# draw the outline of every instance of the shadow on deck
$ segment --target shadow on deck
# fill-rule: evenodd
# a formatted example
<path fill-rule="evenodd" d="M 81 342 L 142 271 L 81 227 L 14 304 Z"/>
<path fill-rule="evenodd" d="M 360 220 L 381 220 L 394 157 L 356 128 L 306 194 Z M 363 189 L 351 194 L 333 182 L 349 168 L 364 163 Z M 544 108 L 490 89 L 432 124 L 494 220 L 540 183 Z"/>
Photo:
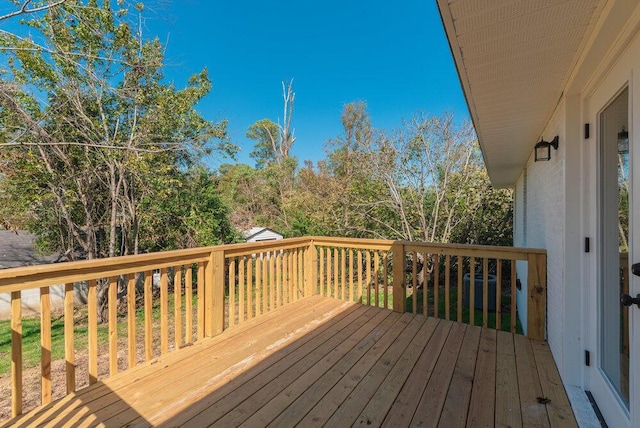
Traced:
<path fill-rule="evenodd" d="M 107 426 L 222 426 L 309 426 L 387 425 L 480 426 L 507 425 L 576 426 L 574 417 L 547 344 L 518 335 L 378 308 L 314 296 L 305 298 L 226 331 L 222 334 L 133 368 L 10 421 L 6 425 L 92 425 L 103 423 Z"/>

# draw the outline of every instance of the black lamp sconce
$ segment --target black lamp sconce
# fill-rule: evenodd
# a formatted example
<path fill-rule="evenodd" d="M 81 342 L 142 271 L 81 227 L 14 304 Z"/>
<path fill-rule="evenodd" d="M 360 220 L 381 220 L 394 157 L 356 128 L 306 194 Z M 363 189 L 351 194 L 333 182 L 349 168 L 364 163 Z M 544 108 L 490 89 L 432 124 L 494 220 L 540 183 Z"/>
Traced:
<path fill-rule="evenodd" d="M 540 161 L 549 161 L 551 158 L 551 146 L 556 150 L 558 149 L 559 137 L 555 136 L 551 142 L 544 141 L 543 139 L 535 145 L 535 162 Z"/>
<path fill-rule="evenodd" d="M 622 126 L 622 130 L 618 134 L 618 139 L 617 143 L 618 147 L 618 154 L 625 154 L 629 153 L 629 135 L 628 131 L 625 130 L 625 126 Z"/>

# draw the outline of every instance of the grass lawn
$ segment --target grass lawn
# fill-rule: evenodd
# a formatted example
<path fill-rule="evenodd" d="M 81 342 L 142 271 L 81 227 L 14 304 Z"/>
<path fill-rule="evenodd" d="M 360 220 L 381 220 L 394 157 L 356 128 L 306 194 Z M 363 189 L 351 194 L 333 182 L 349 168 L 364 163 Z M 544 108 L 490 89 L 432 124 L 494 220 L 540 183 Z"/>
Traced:
<path fill-rule="evenodd" d="M 22 321 L 22 340 L 23 366 L 27 368 L 36 366 L 40 364 L 41 355 L 40 340 L 40 317 L 36 316 L 34 317 L 25 317 Z M 11 329 L 10 320 L 0 321 L 0 376 L 10 372 L 11 362 Z M 52 360 L 64 358 L 64 320 L 62 314 L 52 314 L 51 326 Z M 76 319 L 74 325 L 74 339 L 76 348 L 87 348 L 88 338 L 88 330 L 86 316 L 86 310 L 84 314 L 80 313 L 76 314 Z M 98 327 L 99 340 L 108 338 L 108 328 L 105 324 Z"/>
<path fill-rule="evenodd" d="M 40 335 L 40 316 L 22 318 L 22 338 L 23 368 L 39 366 L 41 358 Z M 64 318 L 62 312 L 58 310 L 52 313 L 51 326 L 51 342 L 52 346 L 51 359 L 53 361 L 64 358 Z M 11 329 L 10 320 L 0 321 L 0 376 L 9 374 L 11 365 Z M 88 321 L 86 308 L 76 308 L 74 316 L 74 340 L 75 350 L 88 348 Z M 118 326 L 118 338 L 127 338 L 127 330 L 126 313 L 119 315 Z M 108 323 L 98 324 L 98 343 L 104 343 L 108 342 Z M 160 311 L 159 298 L 154 298 L 152 315 L 152 319 L 156 324 L 160 319 Z M 139 331 L 144 322 L 144 308 L 136 309 L 136 326 Z M 168 311 L 173 317 L 174 303 L 173 293 L 171 293 L 168 299 Z M 195 308 L 197 296 L 193 296 L 193 305 Z"/>
<path fill-rule="evenodd" d="M 511 331 L 511 316 L 510 312 L 511 296 L 504 293 L 501 298 L 502 303 L 501 310 L 501 331 Z M 457 287 L 451 287 L 450 292 L 450 302 L 449 319 L 457 321 L 457 308 L 458 296 Z M 438 316 L 441 318 L 446 318 L 444 289 L 442 286 L 439 291 L 438 302 Z M 434 300 L 433 289 L 429 287 L 427 300 L 428 316 L 434 316 Z M 474 309 L 474 324 L 477 326 L 483 326 L 483 311 L 480 309 Z M 417 313 L 423 314 L 423 290 L 419 289 L 416 296 L 417 300 Z M 470 310 L 469 305 L 462 305 L 462 323 L 470 323 Z M 412 289 L 408 289 L 408 295 L 406 299 L 406 308 L 410 313 L 413 309 L 413 302 Z M 496 324 L 497 313 L 488 311 L 488 327 L 495 328 Z M 523 334 L 521 323 L 516 316 L 516 333 Z"/>

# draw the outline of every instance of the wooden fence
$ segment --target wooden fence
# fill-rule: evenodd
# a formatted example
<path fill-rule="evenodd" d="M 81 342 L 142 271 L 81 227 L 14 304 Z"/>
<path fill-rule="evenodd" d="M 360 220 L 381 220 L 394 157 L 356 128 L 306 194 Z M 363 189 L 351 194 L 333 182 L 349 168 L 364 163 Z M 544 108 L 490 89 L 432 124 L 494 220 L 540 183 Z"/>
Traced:
<path fill-rule="evenodd" d="M 406 311 L 502 329 L 505 310 L 510 330 L 516 332 L 516 286 L 515 263 L 519 260 L 527 262 L 527 336 L 537 339 L 544 339 L 546 295 L 546 254 L 543 250 L 323 237 L 309 237 L 245 244 L 237 244 L 132 256 L 0 270 L 0 293 L 11 294 L 11 405 L 13 417 L 23 411 L 23 345 L 21 291 L 38 287 L 40 291 L 41 404 L 52 400 L 52 315 L 48 290 L 55 284 L 65 284 L 64 312 L 64 351 L 66 394 L 76 391 L 76 380 L 83 377 L 88 384 L 216 334 L 306 296 L 316 294 L 383 307 L 402 312 Z M 85 346 L 88 362 L 83 373 L 77 373 L 76 354 L 80 351 L 74 335 L 78 315 L 86 314 L 87 338 Z M 80 282 L 88 286 L 86 307 L 74 305 L 74 285 Z M 109 367 L 106 373 L 99 372 L 99 361 Z M 98 314 L 103 314 L 105 322 L 99 326 Z M 481 296 L 482 304 L 478 307 L 476 296 Z M 476 313 L 483 314 L 477 322 Z"/>

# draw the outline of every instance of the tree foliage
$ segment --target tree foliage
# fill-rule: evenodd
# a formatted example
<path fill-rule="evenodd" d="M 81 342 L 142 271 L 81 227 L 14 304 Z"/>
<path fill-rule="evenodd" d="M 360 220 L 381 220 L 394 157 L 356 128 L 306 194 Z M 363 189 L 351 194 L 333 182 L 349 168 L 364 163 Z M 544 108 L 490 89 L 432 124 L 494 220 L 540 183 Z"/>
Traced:
<path fill-rule="evenodd" d="M 282 124 L 273 122 L 269 119 L 263 119 L 258 121 L 249 127 L 246 136 L 255 141 L 253 151 L 249 154 L 256 162 L 256 168 L 261 169 L 273 164 L 281 165 L 291 157 L 290 152 L 293 145 L 296 140 L 295 131 L 292 127 L 292 122 L 295 97 L 295 92 L 293 92 L 293 80 L 286 82 L 282 81 L 283 113 L 283 117 Z"/>
<path fill-rule="evenodd" d="M 195 224 L 190 226 L 220 234 L 215 236 L 191 233 L 188 238 L 171 242 L 149 242 L 148 236 L 168 236 L 149 227 L 166 227 L 150 221 L 148 207 L 166 196 L 167 189 L 188 188 L 194 176 L 184 172 L 197 164 L 200 156 L 215 150 L 228 153 L 234 149 L 226 140 L 226 122 L 214 123 L 206 121 L 194 107 L 212 88 L 205 69 L 192 77 L 182 89 L 163 81 L 163 47 L 157 39 L 145 39 L 135 13 L 109 2 L 67 0 L 62 4 L 26 21 L 25 34 L 0 33 L 4 64 L 0 76 L 0 161 L 2 209 L 5 222 L 18 217 L 40 236 L 42 245 L 49 249 L 90 258 L 136 253 L 150 249 L 202 244 L 232 239 L 227 229 Z M 224 215 L 204 202 L 198 206 L 207 215 Z M 184 208 L 165 204 L 166 216 L 172 216 Z M 141 248 L 141 235 L 146 237 Z"/>
<path fill-rule="evenodd" d="M 242 228 L 258 225 L 270 227 L 288 236 L 325 235 L 499 245 L 512 245 L 512 193 L 508 190 L 497 190 L 492 187 L 483 166 L 471 123 L 458 123 L 450 113 L 433 116 L 417 114 L 395 131 L 386 132 L 373 128 L 365 102 L 346 104 L 342 115 L 343 133 L 327 143 L 327 160 L 314 165 L 308 161 L 300 170 L 294 167 L 287 170 L 272 160 L 260 165 L 257 170 L 245 165 L 229 169 L 221 175 L 221 189 L 233 188 L 230 198 L 234 218 L 242 217 Z M 251 129 L 265 124 L 261 129 L 276 129 L 274 123 L 259 121 Z"/>

